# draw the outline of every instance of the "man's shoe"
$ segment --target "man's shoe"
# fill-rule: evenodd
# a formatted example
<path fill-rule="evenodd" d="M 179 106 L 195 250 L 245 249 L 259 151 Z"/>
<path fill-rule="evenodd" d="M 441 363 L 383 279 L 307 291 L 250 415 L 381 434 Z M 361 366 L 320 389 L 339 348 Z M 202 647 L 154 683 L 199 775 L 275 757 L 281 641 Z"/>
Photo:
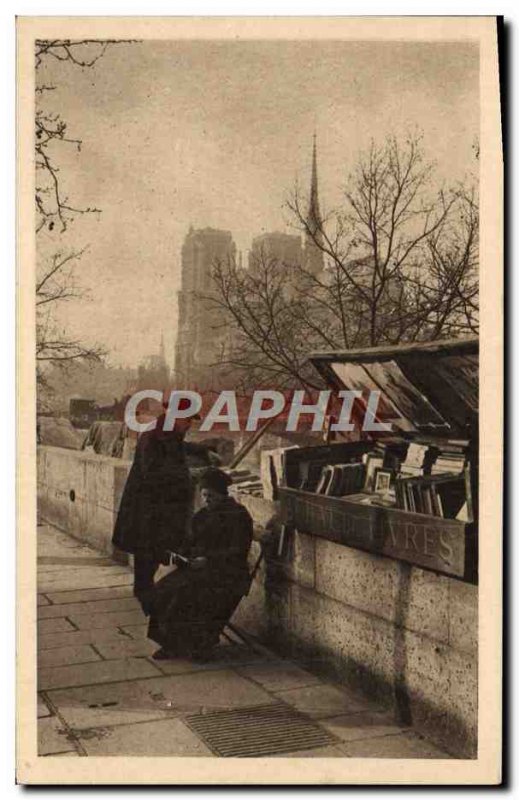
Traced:
<path fill-rule="evenodd" d="M 170 653 L 163 648 L 158 649 L 160 650 L 155 651 L 151 657 L 155 660 L 170 660 L 176 657 L 174 654 Z"/>

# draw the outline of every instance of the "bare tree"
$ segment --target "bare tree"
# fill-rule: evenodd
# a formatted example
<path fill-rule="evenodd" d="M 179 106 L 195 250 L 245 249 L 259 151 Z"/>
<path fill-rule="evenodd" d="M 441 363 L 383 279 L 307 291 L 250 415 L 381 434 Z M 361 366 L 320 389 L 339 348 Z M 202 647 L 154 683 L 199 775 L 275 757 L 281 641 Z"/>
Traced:
<path fill-rule="evenodd" d="M 344 191 L 343 206 L 327 216 L 321 223 L 308 222 L 307 205 L 296 190 L 287 205 L 304 237 L 324 254 L 325 269 L 316 275 L 303 264 L 289 267 L 273 258 L 259 257 L 252 271 L 239 270 L 234 263 L 215 264 L 214 279 L 217 302 L 235 332 L 235 344 L 226 361 L 248 380 L 263 375 L 284 384 L 298 381 L 309 386 L 316 384 L 305 358 L 310 350 L 347 348 L 464 335 L 477 332 L 478 304 L 478 208 L 476 191 L 463 187 L 447 190 L 434 188 L 434 167 L 425 158 L 420 137 L 410 136 L 402 142 L 391 136 L 381 147 L 372 142 L 367 152 L 361 155 Z"/>
<path fill-rule="evenodd" d="M 300 384 L 309 388 L 319 386 L 318 381 L 306 362 L 306 357 L 312 336 L 307 321 L 308 316 L 304 297 L 292 294 L 291 268 L 262 251 L 253 257 L 252 269 L 246 270 L 239 267 L 233 257 L 215 261 L 212 274 L 214 290 L 211 294 L 199 295 L 199 301 L 221 311 L 222 326 L 231 327 L 233 335 L 227 338 L 229 345 L 219 364 L 224 375 L 226 368 L 231 370 L 241 388 L 260 385 L 285 387 Z"/>
<path fill-rule="evenodd" d="M 59 112 L 51 110 L 48 99 L 57 87 L 45 81 L 46 65 L 53 61 L 62 62 L 83 69 L 92 67 L 104 54 L 108 46 L 116 41 L 84 40 L 35 40 L 36 99 L 35 120 L 35 157 L 36 179 L 35 187 L 36 233 L 46 239 L 45 246 L 39 245 L 36 285 L 37 341 L 36 350 L 38 382 L 40 389 L 49 389 L 45 376 L 45 366 L 50 363 L 64 368 L 75 362 L 101 361 L 105 350 L 97 344 L 88 344 L 70 336 L 54 319 L 58 304 L 85 296 L 78 283 L 76 271 L 86 248 L 68 249 L 60 243 L 60 237 L 76 217 L 86 214 L 99 213 L 99 208 L 78 206 L 70 199 L 60 172 L 60 154 L 65 146 L 81 151 L 81 139 L 69 134 L 67 124 Z"/>
<path fill-rule="evenodd" d="M 474 188 L 460 187 L 454 212 L 433 235 L 428 238 L 423 273 L 415 276 L 415 286 L 418 298 L 417 304 L 424 312 L 415 316 L 413 334 L 415 338 L 435 339 L 444 336 L 474 335 L 479 333 L 479 209 Z"/>
<path fill-rule="evenodd" d="M 341 318 L 344 344 L 348 346 L 375 345 L 381 342 L 394 343 L 416 337 L 417 323 L 427 315 L 424 296 L 416 293 L 415 287 L 423 278 L 425 254 L 432 240 L 440 241 L 456 208 L 458 197 L 456 192 L 433 189 L 433 165 L 425 159 L 420 137 L 410 136 L 402 143 L 392 135 L 379 147 L 373 141 L 367 152 L 361 155 L 344 191 L 344 206 L 332 214 L 319 226 L 308 226 L 306 211 L 296 193 L 288 203 L 297 224 L 325 255 L 327 268 L 323 276 L 308 276 L 319 289 L 333 293 Z"/>

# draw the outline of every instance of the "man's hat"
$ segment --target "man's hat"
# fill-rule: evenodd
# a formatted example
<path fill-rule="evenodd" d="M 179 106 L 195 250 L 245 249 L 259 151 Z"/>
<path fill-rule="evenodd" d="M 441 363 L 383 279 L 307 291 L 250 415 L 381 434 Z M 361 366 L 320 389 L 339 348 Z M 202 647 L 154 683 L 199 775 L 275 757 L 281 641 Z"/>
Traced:
<path fill-rule="evenodd" d="M 215 467 L 208 467 L 202 474 L 199 481 L 200 487 L 201 488 L 211 489 L 223 495 L 227 494 L 228 489 L 232 482 L 232 478 L 225 472 Z"/>

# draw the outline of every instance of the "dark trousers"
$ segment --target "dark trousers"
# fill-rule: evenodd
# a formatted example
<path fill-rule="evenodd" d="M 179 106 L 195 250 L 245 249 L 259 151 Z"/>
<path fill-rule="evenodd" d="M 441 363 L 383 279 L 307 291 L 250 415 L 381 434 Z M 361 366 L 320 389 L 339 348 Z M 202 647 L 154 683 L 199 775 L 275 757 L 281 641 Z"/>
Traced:
<path fill-rule="evenodd" d="M 154 576 L 158 568 L 159 563 L 148 556 L 138 555 L 134 555 L 134 587 L 133 589 L 134 595 L 139 601 L 145 614 L 150 614 L 150 602 L 154 587 Z"/>

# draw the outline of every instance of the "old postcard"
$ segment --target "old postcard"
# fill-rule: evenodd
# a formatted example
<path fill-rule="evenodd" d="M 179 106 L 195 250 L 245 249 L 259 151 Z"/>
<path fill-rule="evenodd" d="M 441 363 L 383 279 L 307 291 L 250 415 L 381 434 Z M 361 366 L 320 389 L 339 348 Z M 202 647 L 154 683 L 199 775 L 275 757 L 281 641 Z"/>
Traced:
<path fill-rule="evenodd" d="M 493 18 L 23 18 L 18 19 L 19 448 L 17 781 L 29 784 L 497 784 L 501 773 L 501 636 L 503 200 L 497 20 Z"/>

